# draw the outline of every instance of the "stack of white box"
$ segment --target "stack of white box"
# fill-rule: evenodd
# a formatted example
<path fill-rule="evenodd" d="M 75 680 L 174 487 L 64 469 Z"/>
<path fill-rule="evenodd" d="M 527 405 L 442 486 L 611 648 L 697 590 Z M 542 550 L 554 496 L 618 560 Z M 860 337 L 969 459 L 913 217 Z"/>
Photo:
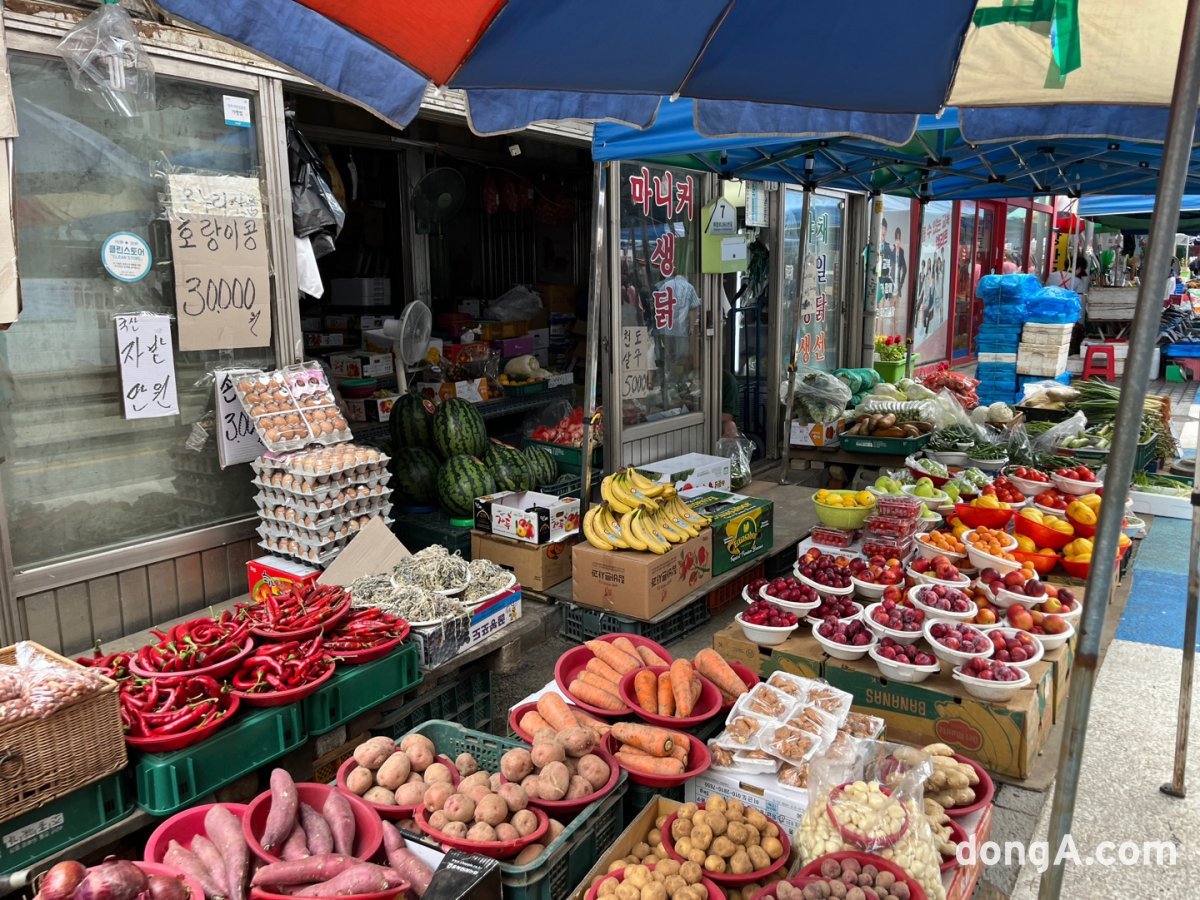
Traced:
<path fill-rule="evenodd" d="M 1048 324 L 1026 323 L 1023 328 L 1017 354 L 1017 371 L 1019 375 L 1030 375 L 1054 378 L 1066 372 L 1070 341 L 1074 324 Z"/>

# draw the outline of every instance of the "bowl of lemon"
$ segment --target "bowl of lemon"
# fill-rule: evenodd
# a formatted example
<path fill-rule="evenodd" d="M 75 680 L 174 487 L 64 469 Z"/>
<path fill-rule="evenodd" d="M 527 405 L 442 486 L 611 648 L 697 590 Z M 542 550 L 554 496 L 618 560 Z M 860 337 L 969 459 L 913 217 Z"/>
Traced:
<path fill-rule="evenodd" d="M 814 496 L 814 502 L 819 520 L 828 527 L 845 530 L 861 528 L 867 517 L 874 513 L 876 508 L 876 497 L 868 491 L 838 490 L 820 489 Z"/>

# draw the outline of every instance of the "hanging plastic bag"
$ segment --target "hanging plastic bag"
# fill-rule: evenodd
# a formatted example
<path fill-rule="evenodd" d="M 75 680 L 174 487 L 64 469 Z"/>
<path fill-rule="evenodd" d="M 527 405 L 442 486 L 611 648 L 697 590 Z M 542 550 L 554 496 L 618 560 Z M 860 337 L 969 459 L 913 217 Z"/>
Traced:
<path fill-rule="evenodd" d="M 831 424 L 842 416 L 853 395 L 848 386 L 829 372 L 798 365 L 795 380 L 795 411 L 812 423 Z M 781 400 L 786 404 L 788 383 L 786 378 L 781 385 Z"/>
<path fill-rule="evenodd" d="M 64 60 L 76 89 L 89 95 L 101 108 L 130 118 L 156 109 L 155 73 L 149 56 L 138 37 L 132 17 L 113 0 L 105 0 L 104 4 L 86 17 L 56 47 Z"/>
<path fill-rule="evenodd" d="M 739 431 L 737 437 L 721 437 L 716 444 L 716 455 L 730 459 L 731 468 L 731 485 L 735 490 L 739 490 L 749 484 L 752 479 L 751 472 L 751 461 L 755 447 L 754 443 Z"/>
<path fill-rule="evenodd" d="M 298 237 L 309 237 L 315 258 L 321 258 L 334 250 L 334 242 L 345 221 L 345 213 L 329 186 L 328 173 L 320 156 L 295 125 L 294 114 L 289 113 L 286 120 L 287 130 L 289 176 L 292 193 L 293 234 Z"/>

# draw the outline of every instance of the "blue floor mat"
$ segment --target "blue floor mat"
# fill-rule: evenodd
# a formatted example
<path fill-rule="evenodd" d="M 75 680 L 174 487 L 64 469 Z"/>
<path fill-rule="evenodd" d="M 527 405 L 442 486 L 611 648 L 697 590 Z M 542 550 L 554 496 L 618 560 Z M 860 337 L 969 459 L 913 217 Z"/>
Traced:
<path fill-rule="evenodd" d="M 1181 649 L 1189 563 L 1191 521 L 1157 518 L 1147 537 L 1139 547 L 1133 570 L 1130 596 L 1116 633 L 1118 639 Z"/>
<path fill-rule="evenodd" d="M 1181 574 L 1186 575 L 1189 563 L 1191 529 L 1192 524 L 1190 519 L 1176 519 L 1157 517 L 1153 522 L 1146 539 L 1142 541 L 1135 559 L 1134 572 L 1150 571 Z"/>

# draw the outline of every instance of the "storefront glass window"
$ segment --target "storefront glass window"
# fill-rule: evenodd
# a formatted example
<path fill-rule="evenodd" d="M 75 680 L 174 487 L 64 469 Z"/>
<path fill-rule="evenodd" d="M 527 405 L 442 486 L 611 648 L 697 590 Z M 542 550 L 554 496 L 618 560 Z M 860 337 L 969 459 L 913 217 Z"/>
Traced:
<path fill-rule="evenodd" d="M 880 273 L 875 324 L 875 335 L 907 335 L 908 315 L 908 293 L 910 289 L 908 264 L 911 258 L 912 247 L 911 234 L 911 200 L 883 195 L 884 208 L 880 239 Z"/>
<path fill-rule="evenodd" d="M 1051 223 L 1051 213 L 1034 210 L 1032 214 L 1032 220 L 1028 272 L 1042 278 L 1046 276 L 1046 263 L 1048 258 Z"/>
<path fill-rule="evenodd" d="M 1027 217 L 1029 212 L 1027 208 L 1008 206 L 1005 227 L 1004 257 L 1002 263 L 1003 274 L 1011 274 L 1025 271 L 1027 252 L 1025 233 Z"/>
<path fill-rule="evenodd" d="M 624 426 L 656 421 L 678 414 L 703 411 L 703 331 L 699 251 L 700 175 L 684 170 L 625 163 L 620 166 L 620 325 L 618 374 Z"/>
<path fill-rule="evenodd" d="M 783 359 L 790 360 L 797 308 L 801 316 L 797 356 L 798 363 L 826 370 L 839 367 L 839 345 L 843 298 L 842 283 L 845 203 L 841 198 L 816 194 L 811 197 L 805 248 L 803 285 L 801 284 L 799 257 L 803 195 L 801 191 L 788 189 L 785 202 L 783 310 L 781 318 Z"/>
<path fill-rule="evenodd" d="M 926 204 L 920 242 L 919 264 L 914 264 L 917 294 L 914 310 L 914 348 L 919 357 L 917 364 L 923 366 L 946 359 L 951 324 L 951 286 L 953 261 L 950 255 L 951 250 L 953 203 L 948 201 L 934 201 Z"/>
<path fill-rule="evenodd" d="M 196 384 L 216 365 L 273 366 L 271 349 L 173 354 L 181 415 L 139 420 L 124 419 L 113 314 L 138 311 L 175 312 L 169 229 L 163 214 L 159 173 L 164 167 L 252 176 L 259 171 L 257 128 L 226 125 L 222 98 L 246 97 L 245 93 L 158 76 L 156 112 L 128 119 L 102 111 L 89 97 L 73 88 L 62 60 L 13 55 L 10 64 L 20 135 L 15 144 L 15 215 L 18 228 L 23 309 L 18 322 L 0 338 L 0 469 L 15 568 L 22 569 L 68 557 L 232 520 L 253 512 L 251 472 L 246 464 L 221 472 L 212 440 L 199 452 L 184 448 L 194 423 L 212 408 L 213 387 Z M 144 279 L 127 285 L 110 277 L 101 264 L 101 245 L 116 232 L 131 232 L 148 242 L 155 262 Z"/>

